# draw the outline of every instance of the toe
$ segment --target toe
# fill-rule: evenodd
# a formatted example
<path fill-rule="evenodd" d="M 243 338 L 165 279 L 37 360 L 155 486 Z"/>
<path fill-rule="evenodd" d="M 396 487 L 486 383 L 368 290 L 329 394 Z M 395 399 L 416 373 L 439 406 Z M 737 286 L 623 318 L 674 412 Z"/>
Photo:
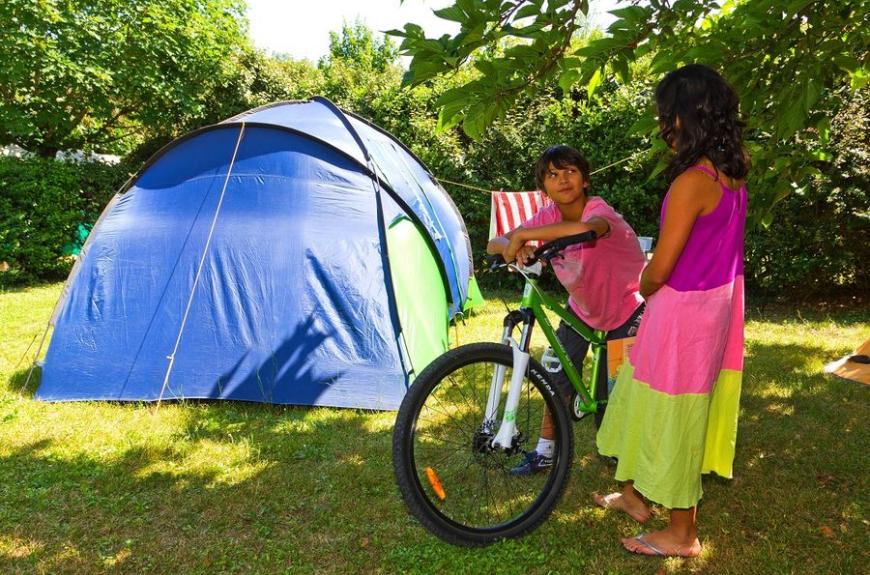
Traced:
<path fill-rule="evenodd" d="M 642 543 L 637 537 L 632 537 L 630 538 L 623 538 L 621 541 L 624 548 L 628 551 L 634 553 L 639 553 L 641 549 L 645 547 Z"/>

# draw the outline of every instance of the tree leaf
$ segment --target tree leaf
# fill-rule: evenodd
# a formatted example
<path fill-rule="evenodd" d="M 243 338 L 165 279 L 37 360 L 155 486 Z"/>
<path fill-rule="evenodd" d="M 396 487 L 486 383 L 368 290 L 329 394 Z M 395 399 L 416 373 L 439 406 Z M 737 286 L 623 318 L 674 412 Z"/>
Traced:
<path fill-rule="evenodd" d="M 436 10 L 433 10 L 433 13 L 440 18 L 446 20 L 464 23 L 468 20 L 468 17 L 459 6 L 449 6 L 444 8 Z"/>
<path fill-rule="evenodd" d="M 623 19 L 629 23 L 636 24 L 647 19 L 649 14 L 649 10 L 643 7 L 637 6 L 631 6 L 612 10 L 609 13 L 619 19 Z"/>
<path fill-rule="evenodd" d="M 531 5 L 526 5 L 516 12 L 514 19 L 519 20 L 530 17 L 540 15 L 540 7 L 533 4 Z"/>
<path fill-rule="evenodd" d="M 601 84 L 602 74 L 601 68 L 597 68 L 589 81 L 587 85 L 587 96 L 591 99 L 599 85 Z"/>
<path fill-rule="evenodd" d="M 560 75 L 558 83 L 563 92 L 568 92 L 571 88 L 580 78 L 580 71 L 575 68 L 571 68 L 566 70 Z"/>
<path fill-rule="evenodd" d="M 629 128 L 628 132 L 632 134 L 640 134 L 647 135 L 657 128 L 658 123 L 653 114 L 644 114 L 633 123 Z"/>

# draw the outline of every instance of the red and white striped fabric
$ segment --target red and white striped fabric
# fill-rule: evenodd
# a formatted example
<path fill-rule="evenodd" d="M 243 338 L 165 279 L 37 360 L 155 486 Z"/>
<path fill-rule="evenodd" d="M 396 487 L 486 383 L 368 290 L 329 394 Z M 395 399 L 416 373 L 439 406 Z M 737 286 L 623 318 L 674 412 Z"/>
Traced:
<path fill-rule="evenodd" d="M 491 217 L 489 238 L 498 237 L 514 229 L 536 213 L 540 208 L 550 203 L 550 199 L 540 191 L 512 192 L 492 191 Z"/>

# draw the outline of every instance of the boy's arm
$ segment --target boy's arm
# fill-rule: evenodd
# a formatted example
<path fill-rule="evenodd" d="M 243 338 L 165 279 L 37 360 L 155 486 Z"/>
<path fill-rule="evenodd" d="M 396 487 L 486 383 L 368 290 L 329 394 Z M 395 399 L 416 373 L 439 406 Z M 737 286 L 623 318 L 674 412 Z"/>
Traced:
<path fill-rule="evenodd" d="M 503 255 L 505 250 L 510 243 L 511 239 L 518 230 L 523 228 L 520 227 L 508 232 L 501 236 L 495 237 L 489 240 L 486 250 L 488 255 Z"/>
<path fill-rule="evenodd" d="M 610 226 L 606 219 L 596 216 L 582 222 L 575 222 L 565 221 L 532 228 L 518 228 L 513 232 L 513 236 L 509 238 L 511 242 L 522 242 L 520 245 L 528 241 L 542 241 L 546 242 L 592 230 L 594 230 L 599 237 L 604 235 L 610 230 Z"/>
<path fill-rule="evenodd" d="M 561 222 L 530 228 L 520 227 L 512 231 L 508 238 L 508 244 L 501 253 L 507 261 L 512 261 L 527 241 L 549 241 L 594 230 L 598 236 L 602 236 L 610 231 L 610 225 L 604 218 L 596 216 L 582 222 Z"/>

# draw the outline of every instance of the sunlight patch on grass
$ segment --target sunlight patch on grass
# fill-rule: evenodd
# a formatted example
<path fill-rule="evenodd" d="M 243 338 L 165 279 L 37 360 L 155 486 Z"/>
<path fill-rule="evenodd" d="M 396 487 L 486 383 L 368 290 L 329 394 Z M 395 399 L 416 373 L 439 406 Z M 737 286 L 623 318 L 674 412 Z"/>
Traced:
<path fill-rule="evenodd" d="M 197 483 L 202 478 L 208 478 L 203 487 L 213 489 L 220 486 L 233 486 L 247 481 L 263 472 L 270 464 L 259 459 L 259 448 L 251 445 L 250 441 L 244 440 L 231 444 L 206 439 L 198 441 L 195 445 L 188 448 L 183 456 L 179 458 L 158 460 L 137 470 L 134 476 L 143 479 L 156 475 L 165 475 L 174 479 L 174 489 L 183 490 L 189 487 L 188 478 L 196 478 Z"/>
<path fill-rule="evenodd" d="M 339 457 L 338 460 L 341 465 L 361 466 L 365 465 L 366 461 L 360 454 L 347 454 Z"/>
<path fill-rule="evenodd" d="M 368 431 L 373 433 L 378 432 L 390 431 L 391 432 L 395 423 L 396 413 L 395 411 L 386 411 L 372 414 L 363 421 L 363 428 Z"/>
<path fill-rule="evenodd" d="M 120 566 L 126 561 L 130 558 L 132 553 L 130 549 L 124 549 L 120 550 L 112 556 L 108 556 L 103 559 L 103 565 L 108 568 L 115 568 Z"/>
<path fill-rule="evenodd" d="M 787 405 L 783 403 L 779 402 L 772 402 L 767 405 L 765 409 L 770 413 L 785 416 L 791 416 L 795 414 L 795 410 L 793 405 Z"/>
<path fill-rule="evenodd" d="M 784 386 L 779 382 L 772 381 L 767 383 L 764 387 L 755 391 L 755 395 L 767 399 L 775 398 L 782 399 L 791 399 L 794 394 L 794 388 L 788 386 Z"/>
<path fill-rule="evenodd" d="M 44 545 L 33 539 L 18 537 L 7 535 L 0 535 L 0 555 L 10 558 L 21 559 L 26 558 L 42 549 Z"/>

